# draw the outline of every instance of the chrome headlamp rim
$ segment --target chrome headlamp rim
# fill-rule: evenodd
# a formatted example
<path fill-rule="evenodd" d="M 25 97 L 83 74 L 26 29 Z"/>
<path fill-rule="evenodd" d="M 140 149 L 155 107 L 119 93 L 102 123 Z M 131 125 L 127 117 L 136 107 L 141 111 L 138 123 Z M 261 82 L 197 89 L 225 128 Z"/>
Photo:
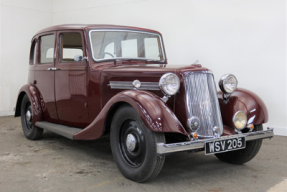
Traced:
<path fill-rule="evenodd" d="M 245 112 L 243 111 L 237 111 L 233 116 L 232 121 L 235 128 L 240 131 L 244 129 L 245 127 L 246 129 L 247 121 L 247 116 Z M 238 113 L 243 113 L 245 115 L 246 119 L 245 126 L 244 124 L 243 128 L 237 128 L 235 124 L 235 120 L 236 116 Z"/>
<path fill-rule="evenodd" d="M 229 73 L 224 75 L 220 78 L 219 83 L 219 87 L 224 94 L 230 94 L 234 92 L 237 88 L 238 82 L 237 78 L 235 77 L 236 76 L 230 73 Z M 236 82 L 236 86 L 235 86 L 234 90 L 230 91 L 226 90 L 224 84 L 225 86 L 226 79 L 231 76 L 232 76 L 233 76 Z"/>
<path fill-rule="evenodd" d="M 171 96 L 176 94 L 178 91 L 180 87 L 180 81 L 178 77 L 175 73 L 164 73 L 166 74 L 162 75 L 159 81 L 159 87 L 162 92 L 167 96 Z M 172 94 L 167 92 L 166 91 L 163 86 L 164 86 L 163 81 L 165 81 L 165 79 L 170 75 L 174 75 L 174 77 L 176 77 L 178 81 L 178 85 L 176 91 L 173 93 Z"/>

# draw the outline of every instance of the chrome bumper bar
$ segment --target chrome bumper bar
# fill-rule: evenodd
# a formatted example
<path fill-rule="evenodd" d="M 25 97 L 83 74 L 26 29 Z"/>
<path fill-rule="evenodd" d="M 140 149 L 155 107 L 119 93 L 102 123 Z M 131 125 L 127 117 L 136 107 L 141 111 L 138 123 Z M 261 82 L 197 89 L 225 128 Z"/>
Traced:
<path fill-rule="evenodd" d="M 273 129 L 274 128 L 267 128 L 267 130 L 265 131 L 260 131 L 244 133 L 234 135 L 224 136 L 217 138 L 206 139 L 190 141 L 186 142 L 174 143 L 171 144 L 157 143 L 157 154 L 162 155 L 175 152 L 186 151 L 197 149 L 203 149 L 206 142 L 223 140 L 228 139 L 238 138 L 241 137 L 245 137 L 247 142 L 248 141 L 260 139 L 272 138 L 274 136 Z"/>

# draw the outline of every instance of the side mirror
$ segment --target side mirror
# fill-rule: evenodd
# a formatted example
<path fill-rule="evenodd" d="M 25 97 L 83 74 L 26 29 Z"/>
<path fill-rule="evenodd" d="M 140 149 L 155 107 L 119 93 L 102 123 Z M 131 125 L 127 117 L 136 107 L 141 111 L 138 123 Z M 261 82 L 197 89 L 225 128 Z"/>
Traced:
<path fill-rule="evenodd" d="M 77 55 L 74 57 L 74 61 L 79 62 L 83 60 L 83 56 L 79 55 Z"/>

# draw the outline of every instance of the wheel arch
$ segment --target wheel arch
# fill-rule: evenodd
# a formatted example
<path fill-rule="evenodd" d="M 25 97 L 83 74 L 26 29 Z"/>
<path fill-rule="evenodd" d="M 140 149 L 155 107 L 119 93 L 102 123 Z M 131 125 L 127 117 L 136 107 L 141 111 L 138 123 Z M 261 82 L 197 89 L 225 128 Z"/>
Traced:
<path fill-rule="evenodd" d="M 233 93 L 231 95 L 228 100 L 223 100 L 222 97 L 222 91 L 218 92 L 219 103 L 220 105 L 223 123 L 228 126 L 234 128 L 235 128 L 232 121 L 233 115 L 238 111 L 242 111 L 246 113 L 247 117 L 247 124 L 252 124 L 256 125 L 266 123 L 268 120 L 268 111 L 266 106 L 260 97 L 254 93 L 252 91 L 241 88 L 237 88 L 237 90 Z"/>
<path fill-rule="evenodd" d="M 109 110 L 106 117 L 104 127 L 103 135 L 108 135 L 110 132 L 110 130 L 113 118 L 117 110 L 121 107 L 125 105 L 127 105 L 132 106 L 129 103 L 120 101 L 121 102 L 118 102 L 112 105 Z"/>
<path fill-rule="evenodd" d="M 173 112 L 159 97 L 151 93 L 146 91 L 134 90 L 127 90 L 119 93 L 113 97 L 106 103 L 101 111 L 91 124 L 81 131 L 74 135 L 74 140 L 91 140 L 96 139 L 109 132 L 110 125 L 114 114 L 117 108 L 124 104 L 128 104 L 132 106 L 137 112 L 141 118 L 146 127 L 155 132 L 162 132 L 179 133 L 188 137 L 189 134 L 182 125 Z"/>
<path fill-rule="evenodd" d="M 26 94 L 26 92 L 25 91 L 21 91 L 19 94 L 17 99 L 15 112 L 14 117 L 18 117 L 21 116 L 21 104 L 23 99 Z"/>
<path fill-rule="evenodd" d="M 37 89 L 34 85 L 30 84 L 25 84 L 27 85 L 22 86 L 18 94 L 17 100 L 16 103 L 16 107 L 14 116 L 16 117 L 21 116 L 21 107 L 22 101 L 25 95 L 27 95 L 30 101 L 32 106 L 33 118 L 33 126 L 35 126 L 35 123 L 38 121 L 43 121 L 43 114 L 41 104 L 42 98 L 43 97 L 39 96 L 39 93 Z"/>

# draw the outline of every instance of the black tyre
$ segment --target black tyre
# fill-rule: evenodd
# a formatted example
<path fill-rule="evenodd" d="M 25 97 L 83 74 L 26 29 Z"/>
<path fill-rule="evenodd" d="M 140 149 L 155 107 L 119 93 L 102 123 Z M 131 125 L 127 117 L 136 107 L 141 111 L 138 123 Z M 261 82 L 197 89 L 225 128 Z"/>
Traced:
<path fill-rule="evenodd" d="M 243 164 L 251 160 L 256 156 L 260 149 L 262 144 L 262 139 L 257 140 L 251 141 L 246 142 L 246 148 L 244 149 L 233 151 L 217 154 L 214 155 L 221 161 L 233 164 L 239 164 L 237 165 Z M 263 128 L 262 124 L 258 125 L 255 125 L 253 131 L 259 131 L 263 130 Z"/>
<path fill-rule="evenodd" d="M 40 138 L 43 132 L 43 129 L 34 127 L 32 121 L 33 123 L 33 110 L 28 96 L 26 94 L 23 98 L 21 105 L 21 121 L 24 134 L 28 139 L 32 140 L 36 140 Z"/>
<path fill-rule="evenodd" d="M 111 147 L 114 159 L 119 169 L 124 176 L 129 179 L 138 182 L 144 182 L 157 176 L 161 170 L 165 160 L 165 156 L 158 156 L 156 150 L 156 143 L 160 142 L 165 143 L 165 138 L 164 133 L 159 133 L 153 132 L 146 127 L 139 116 L 134 108 L 128 105 L 125 105 L 117 110 L 112 121 L 110 135 Z"/>

